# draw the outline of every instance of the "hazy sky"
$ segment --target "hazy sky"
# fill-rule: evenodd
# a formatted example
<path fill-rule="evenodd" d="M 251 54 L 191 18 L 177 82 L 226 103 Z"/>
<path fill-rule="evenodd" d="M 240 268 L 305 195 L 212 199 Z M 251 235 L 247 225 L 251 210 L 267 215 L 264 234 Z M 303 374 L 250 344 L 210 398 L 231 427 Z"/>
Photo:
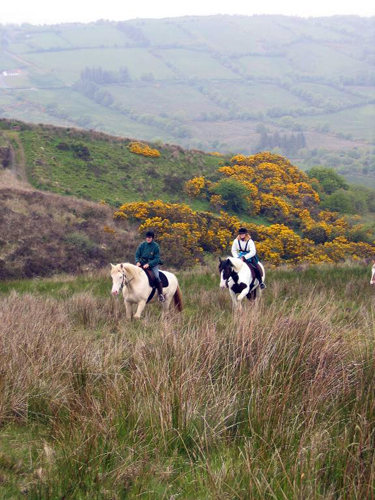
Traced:
<path fill-rule="evenodd" d="M 318 0 L 307 2 L 299 0 L 268 0 L 258 1 L 246 0 L 242 1 L 234 0 L 192 0 L 185 2 L 174 0 L 140 0 L 136 1 L 122 0 L 14 0 L 2 0 L 2 5 L 0 13 L 0 24 L 29 22 L 35 24 L 45 24 L 65 22 L 88 22 L 100 19 L 117 20 L 124 20 L 140 17 L 153 18 L 174 17 L 188 15 L 237 14 L 245 15 L 262 14 L 280 14 L 307 17 L 314 16 L 349 15 L 371 16 L 375 15 L 375 2 L 371 0 L 358 0 L 354 1 L 336 0 Z"/>

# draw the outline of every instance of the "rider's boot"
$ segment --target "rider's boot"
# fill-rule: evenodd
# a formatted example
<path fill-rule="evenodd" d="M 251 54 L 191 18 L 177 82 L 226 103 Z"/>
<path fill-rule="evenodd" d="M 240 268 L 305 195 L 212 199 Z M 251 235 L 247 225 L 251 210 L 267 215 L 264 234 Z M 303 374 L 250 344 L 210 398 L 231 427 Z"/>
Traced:
<path fill-rule="evenodd" d="M 157 287 L 159 296 L 159 300 L 160 302 L 164 302 L 165 298 L 163 294 L 163 287 L 161 281 L 158 281 L 157 283 Z"/>
<path fill-rule="evenodd" d="M 260 285 L 260 289 L 265 289 L 266 287 L 265 283 L 263 283 L 262 278 L 262 272 L 259 267 L 259 264 L 256 264 L 255 269 L 255 273 Z"/>

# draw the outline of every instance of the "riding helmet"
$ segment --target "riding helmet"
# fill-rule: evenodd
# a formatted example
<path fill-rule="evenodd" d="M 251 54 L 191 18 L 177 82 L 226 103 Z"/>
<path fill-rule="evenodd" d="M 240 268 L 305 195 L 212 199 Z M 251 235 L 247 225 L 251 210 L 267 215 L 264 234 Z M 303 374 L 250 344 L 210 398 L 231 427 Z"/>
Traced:
<path fill-rule="evenodd" d="M 239 235 L 240 234 L 247 234 L 248 232 L 248 230 L 246 228 L 242 227 L 238 230 Z"/>
<path fill-rule="evenodd" d="M 152 230 L 146 232 L 146 238 L 149 237 L 150 237 L 154 238 L 154 231 L 150 231 Z"/>

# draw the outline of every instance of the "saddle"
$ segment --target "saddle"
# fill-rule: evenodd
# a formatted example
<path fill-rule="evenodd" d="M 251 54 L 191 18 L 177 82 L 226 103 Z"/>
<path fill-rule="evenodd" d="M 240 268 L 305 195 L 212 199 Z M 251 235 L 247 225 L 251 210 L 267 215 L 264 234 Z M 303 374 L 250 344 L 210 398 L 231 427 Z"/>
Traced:
<path fill-rule="evenodd" d="M 154 273 L 150 269 L 146 269 L 142 268 L 146 274 L 148 278 L 149 282 L 149 284 L 152 289 L 150 296 L 148 298 L 147 303 L 150 302 L 154 295 L 156 290 L 157 290 L 157 284 Z M 161 271 L 159 271 L 159 274 L 163 289 L 169 286 L 169 282 L 165 274 Z"/>
<path fill-rule="evenodd" d="M 263 270 L 259 263 L 254 264 L 250 262 L 246 262 L 251 272 L 253 282 L 256 277 L 255 270 L 254 268 L 256 267 L 260 274 L 261 279 L 263 276 Z"/>

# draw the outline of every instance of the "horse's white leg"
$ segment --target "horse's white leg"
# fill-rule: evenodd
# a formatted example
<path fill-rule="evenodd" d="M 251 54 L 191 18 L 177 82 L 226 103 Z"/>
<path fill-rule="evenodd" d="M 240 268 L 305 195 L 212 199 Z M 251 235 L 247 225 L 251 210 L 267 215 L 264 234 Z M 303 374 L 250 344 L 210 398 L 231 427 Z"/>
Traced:
<path fill-rule="evenodd" d="M 146 304 L 146 300 L 140 300 L 138 303 L 137 309 L 135 314 L 134 317 L 136 319 L 140 319 L 141 315 Z"/>
<path fill-rule="evenodd" d="M 230 289 L 229 290 L 232 302 L 233 309 L 237 308 L 239 305 L 239 303 L 238 303 L 236 294 Z"/>
<path fill-rule="evenodd" d="M 170 307 L 173 297 L 174 294 L 168 293 L 169 294 L 165 294 L 165 299 L 163 303 L 162 304 L 163 314 L 167 313 L 169 311 Z"/>
<path fill-rule="evenodd" d="M 239 295 L 237 298 L 237 301 L 242 301 L 246 296 L 249 292 L 249 287 L 246 287 Z"/>
<path fill-rule="evenodd" d="M 124 300 L 125 307 L 126 313 L 126 317 L 128 320 L 132 320 L 132 312 L 133 314 L 132 308 L 132 304 L 125 299 Z"/>

